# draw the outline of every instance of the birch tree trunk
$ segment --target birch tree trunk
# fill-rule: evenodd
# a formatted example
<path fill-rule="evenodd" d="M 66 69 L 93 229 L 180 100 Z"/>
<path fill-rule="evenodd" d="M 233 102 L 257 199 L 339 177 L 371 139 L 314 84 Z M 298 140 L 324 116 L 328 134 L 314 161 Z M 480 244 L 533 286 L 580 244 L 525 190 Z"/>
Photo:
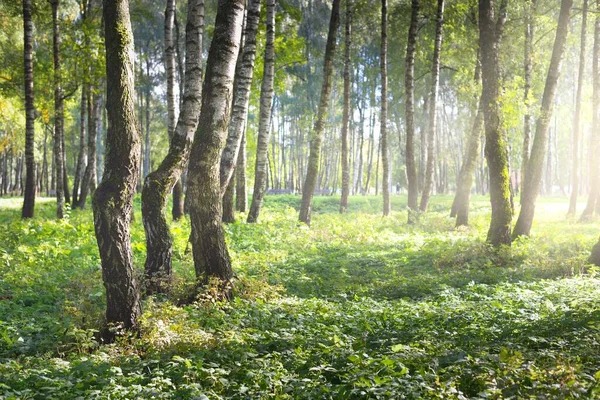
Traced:
<path fill-rule="evenodd" d="M 573 0 L 562 0 L 554 46 L 545 86 L 540 113 L 536 126 L 536 130 L 531 152 L 523 182 L 523 188 L 521 200 L 521 209 L 513 233 L 513 237 L 529 236 L 534 216 L 536 200 L 540 189 L 545 155 L 548 144 L 548 137 L 549 127 L 553 111 L 558 80 L 559 76 L 568 33 L 569 14 L 573 4 Z"/>
<path fill-rule="evenodd" d="M 250 224 L 256 222 L 258 219 L 267 185 L 268 161 L 268 148 L 270 125 L 273 102 L 274 66 L 275 17 L 275 0 L 267 0 L 266 39 L 264 58 L 264 71 L 261 89 L 260 104 L 258 137 L 257 140 L 257 150 L 255 168 L 255 179 L 252 202 L 247 220 Z"/>
<path fill-rule="evenodd" d="M 246 136 L 245 131 L 242 135 L 241 143 L 240 148 L 238 155 L 237 165 L 235 170 L 236 178 L 236 207 L 237 211 L 242 212 L 246 212 L 247 208 L 247 202 L 246 175 Z"/>
<path fill-rule="evenodd" d="M 505 136 L 501 129 L 499 103 L 499 62 L 498 58 L 499 46 L 499 36 L 496 30 L 494 0 L 479 0 L 479 18 L 480 42 L 482 70 L 482 100 L 486 136 L 485 153 L 489 169 L 490 187 L 490 195 L 492 214 L 487 240 L 495 246 L 510 245 L 511 241 L 510 232 L 512 216 L 512 209 L 510 201 L 510 195 L 507 146 L 505 140 Z"/>
<path fill-rule="evenodd" d="M 186 26 L 186 62 L 184 77 L 184 99 L 168 152 L 158 168 L 146 177 L 142 192 L 142 211 L 144 228 L 146 233 L 146 241 L 147 253 L 145 268 L 146 289 L 148 293 L 163 292 L 168 289 L 172 272 L 172 239 L 166 219 L 166 208 L 169 194 L 175 184 L 179 179 L 189 157 L 195 132 L 197 128 L 201 104 L 202 76 L 202 34 L 204 26 L 204 0 L 188 0 L 188 18 Z"/>
<path fill-rule="evenodd" d="M 88 193 L 95 191 L 96 187 L 97 175 L 96 157 L 97 157 L 96 145 L 97 135 L 101 118 L 102 101 L 100 95 L 93 92 L 95 91 L 91 88 L 88 100 L 88 141 L 87 145 L 88 157 L 87 155 L 88 160 L 82 181 L 81 194 L 79 201 L 79 208 L 84 209 Z"/>
<path fill-rule="evenodd" d="M 387 56 L 387 0 L 381 0 L 381 56 L 380 60 L 381 74 L 381 115 L 380 119 L 382 160 L 383 174 L 382 188 L 383 200 L 383 215 L 388 216 L 391 210 L 390 199 L 390 167 L 387 130 L 388 118 L 388 99 Z M 441 0 L 443 5 L 443 0 Z"/>
<path fill-rule="evenodd" d="M 79 147 L 75 173 L 72 200 L 73 200 L 72 207 L 79 207 L 79 201 L 80 197 L 79 194 L 81 181 L 86 167 L 85 163 L 87 149 L 86 148 L 87 124 L 86 115 L 87 117 L 87 99 L 90 92 L 85 84 L 82 87 L 80 113 L 80 124 Z"/>
<path fill-rule="evenodd" d="M 218 4 L 214 34 L 207 60 L 206 75 L 202 91 L 203 95 L 199 122 L 192 147 L 188 172 L 188 200 L 192 230 L 191 237 L 196 274 L 198 279 L 206 283 L 213 277 L 221 281 L 224 296 L 229 297 L 233 273 L 222 226 L 222 200 L 219 165 L 228 130 L 233 82 L 241 35 L 245 0 L 220 0 Z"/>
<path fill-rule="evenodd" d="M 600 82 L 600 17 L 597 13 L 595 17 L 594 40 L 592 60 L 593 96 L 593 128 L 590 142 L 589 173 L 589 186 L 590 190 L 586 206 L 579 220 L 585 221 L 591 219 L 595 211 L 598 207 L 598 195 L 600 191 L 599 183 L 600 173 L 600 162 L 597 155 L 600 154 Z M 596 0 L 596 5 L 600 7 L 600 2 Z"/>
<path fill-rule="evenodd" d="M 26 178 L 24 200 L 22 211 L 22 219 L 31 218 L 34 216 L 35 199 L 35 169 L 34 149 L 35 145 L 34 138 L 35 133 L 34 126 L 35 116 L 34 93 L 33 64 L 33 33 L 32 10 L 32 0 L 23 0 L 24 47 L 24 82 L 26 123 L 25 138 Z"/>
<path fill-rule="evenodd" d="M 308 165 L 302 193 L 302 201 L 299 216 L 299 221 L 310 225 L 312 202 L 319 172 L 320 157 L 322 137 L 327 117 L 328 106 L 332 83 L 333 69 L 333 62 L 336 46 L 337 31 L 340 23 L 339 17 L 341 0 L 333 0 L 331 16 L 324 58 L 323 75 L 323 81 L 320 99 L 315 123 L 310 142 Z"/>
<path fill-rule="evenodd" d="M 532 71 L 533 65 L 532 61 L 533 55 L 533 44 L 534 26 L 533 21 L 534 13 L 536 8 L 537 0 L 528 0 L 528 9 L 526 12 L 525 31 L 524 35 L 525 39 L 524 48 L 524 91 L 525 111 L 524 122 L 523 139 L 521 171 L 521 197 L 523 192 L 523 178 L 525 175 L 529 159 L 532 124 L 533 119 L 531 113 L 531 101 L 530 97 L 532 82 Z"/>
<path fill-rule="evenodd" d="M 351 0 L 346 0 L 345 43 L 344 81 L 343 108 L 342 126 L 341 130 L 342 142 L 342 190 L 340 204 L 340 213 L 346 213 L 348 206 L 348 198 L 350 190 L 350 175 L 348 153 L 348 137 L 350 114 L 350 89 L 351 45 L 351 19 L 352 15 L 351 8 Z"/>
<path fill-rule="evenodd" d="M 440 61 L 441 55 L 441 49 L 443 37 L 443 28 L 444 0 L 437 0 L 436 31 L 434 52 L 432 70 L 432 88 L 430 93 L 429 116 L 429 122 L 427 134 L 427 158 L 424 185 L 419 210 L 423 212 L 427 211 L 429 200 L 433 187 L 435 161 L 434 157 L 435 143 L 435 137 L 437 126 L 437 106 L 439 87 Z"/>
<path fill-rule="evenodd" d="M 406 165 L 408 189 L 408 223 L 412 224 L 416 222 L 416 213 L 418 210 L 418 181 L 415 157 L 415 134 L 414 111 L 414 77 L 416 46 L 418 31 L 419 0 L 411 0 L 411 16 L 408 37 L 406 59 L 405 85 L 406 91 L 405 113 L 406 119 Z"/>
<path fill-rule="evenodd" d="M 242 140 L 246 127 L 251 86 L 253 77 L 256 52 L 256 39 L 260 17 L 261 0 L 249 0 L 244 30 L 244 42 L 239 54 L 233 91 L 234 95 L 231 118 L 226 145 L 221 156 L 220 169 L 220 184 L 222 193 L 231 186 L 230 192 L 230 210 L 224 210 L 224 221 L 233 223 L 233 194 L 235 183 L 232 178 L 236 169 L 236 165 L 240 156 L 244 158 L 243 166 L 245 170 L 245 147 L 241 150 Z"/>
<path fill-rule="evenodd" d="M 135 112 L 133 64 L 134 60 L 133 34 L 130 21 L 128 0 L 105 0 L 103 10 L 105 33 L 106 61 L 106 109 L 109 123 L 106 140 L 105 168 L 102 181 L 94 194 L 93 205 L 95 230 L 101 261 L 107 303 L 106 314 L 106 321 L 109 326 L 113 324 L 123 329 L 136 329 L 141 311 L 138 284 L 135 277 L 130 239 L 130 224 L 133 211 L 133 198 L 139 173 L 141 149 L 141 137 L 137 127 Z M 115 336 L 115 330 L 107 329 L 104 333 L 105 340 L 112 341 Z"/>
<path fill-rule="evenodd" d="M 54 135 L 53 133 L 54 145 L 55 177 L 57 205 L 57 218 L 62 219 L 64 215 L 64 210 L 65 196 L 63 147 L 64 127 L 64 113 L 63 96 L 61 82 L 61 71 L 60 48 L 61 41 L 58 20 L 58 11 L 60 0 L 52 0 L 53 36 L 53 52 L 54 74 Z"/>
<path fill-rule="evenodd" d="M 580 122 L 583 92 L 583 88 L 586 60 L 587 19 L 588 5 L 588 0 L 583 1 L 581 36 L 580 41 L 580 55 L 576 99 L 575 112 L 573 124 L 572 153 L 571 190 L 568 213 L 573 216 L 576 212 L 577 201 L 579 188 L 579 148 L 581 120 Z"/>

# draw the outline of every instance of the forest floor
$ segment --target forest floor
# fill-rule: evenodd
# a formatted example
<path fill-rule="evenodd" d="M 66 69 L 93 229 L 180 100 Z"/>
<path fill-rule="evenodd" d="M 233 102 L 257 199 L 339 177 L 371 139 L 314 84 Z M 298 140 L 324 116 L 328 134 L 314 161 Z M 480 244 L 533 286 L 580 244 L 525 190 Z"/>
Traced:
<path fill-rule="evenodd" d="M 585 264 L 591 248 L 600 234 L 600 223 L 582 223 L 566 218 L 567 202 L 562 199 L 540 199 L 532 237 L 518 241 L 509 249 L 493 250 L 484 243 L 489 217 L 489 200 L 474 198 L 470 228 L 456 230 L 448 214 L 451 197 L 435 197 L 430 211 L 414 227 L 406 224 L 405 196 L 394 196 L 392 217 L 380 216 L 381 200 L 375 197 L 351 197 L 349 214 L 338 215 L 338 197 L 316 197 L 311 229 L 297 223 L 298 196 L 267 197 L 260 224 L 236 223 L 225 227 L 237 277 L 235 299 L 229 303 L 216 302 L 208 288 L 193 304 L 178 307 L 179 299 L 186 297 L 194 277 L 191 256 L 186 250 L 189 222 L 174 223 L 174 267 L 177 277 L 172 297 L 144 299 L 140 336 L 100 347 L 93 337 L 103 322 L 104 296 L 91 212 L 72 211 L 64 221 L 55 222 L 52 199 L 39 200 L 36 220 L 20 221 L 20 199 L 0 199 L 0 399 L 92 398 L 107 399 L 222 399 L 473 398 L 600 398 L 600 270 Z M 145 245 L 138 198 L 132 235 L 136 267 L 143 268 Z"/>

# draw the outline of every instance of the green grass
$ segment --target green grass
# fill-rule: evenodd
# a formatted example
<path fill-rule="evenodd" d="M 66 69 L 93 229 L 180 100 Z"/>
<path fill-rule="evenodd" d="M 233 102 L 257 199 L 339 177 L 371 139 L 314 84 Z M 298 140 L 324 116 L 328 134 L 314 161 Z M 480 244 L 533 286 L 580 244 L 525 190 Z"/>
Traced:
<path fill-rule="evenodd" d="M 189 222 L 174 223 L 174 268 L 178 277 L 172 298 L 150 298 L 144 301 L 141 334 L 109 346 L 98 346 L 93 335 L 103 323 L 104 296 L 91 212 L 71 211 L 65 221 L 55 222 L 53 200 L 39 200 L 34 221 L 20 221 L 20 199 L 0 199 L 0 399 L 93 398 L 107 399 L 156 398 L 225 399 L 470 398 L 600 398 L 600 281 L 597 270 L 585 262 L 600 232 L 597 222 L 581 224 L 566 218 L 567 203 L 561 199 L 540 199 L 532 237 L 496 251 L 484 243 L 489 216 L 488 199 L 475 197 L 470 228 L 456 230 L 447 215 L 452 197 L 438 197 L 416 227 L 406 225 L 405 196 L 393 196 L 391 217 L 382 219 L 380 197 L 351 197 L 349 214 L 338 215 L 338 197 L 316 197 L 311 229 L 297 223 L 298 196 L 267 197 L 260 224 L 250 225 L 240 222 L 225 227 L 237 277 L 236 298 L 230 304 L 214 301 L 209 288 L 192 305 L 176 306 L 194 277 L 191 256 L 186 250 Z M 132 235 L 136 267 L 143 267 L 145 248 L 138 198 Z"/>

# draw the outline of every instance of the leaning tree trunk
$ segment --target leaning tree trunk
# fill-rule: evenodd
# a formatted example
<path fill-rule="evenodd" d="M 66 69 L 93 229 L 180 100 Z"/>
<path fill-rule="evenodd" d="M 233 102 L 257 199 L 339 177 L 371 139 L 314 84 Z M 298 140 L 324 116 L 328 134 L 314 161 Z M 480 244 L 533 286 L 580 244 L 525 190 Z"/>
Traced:
<path fill-rule="evenodd" d="M 72 198 L 73 203 L 72 204 L 73 207 L 79 207 L 80 198 L 79 194 L 81 182 L 86 167 L 85 163 L 86 147 L 86 135 L 87 127 L 86 123 L 87 105 L 87 101 L 89 94 L 88 86 L 83 84 L 82 89 L 81 102 L 80 121 L 79 151 L 76 166 Z"/>
<path fill-rule="evenodd" d="M 350 114 L 350 103 L 351 89 L 350 85 L 351 49 L 351 0 L 346 0 L 345 42 L 344 80 L 343 108 L 342 127 L 341 131 L 342 141 L 342 190 L 340 204 L 340 213 L 346 213 L 348 206 L 348 200 L 350 188 L 350 171 L 348 153 L 348 138 Z"/>
<path fill-rule="evenodd" d="M 274 69 L 275 15 L 275 0 L 267 0 L 267 29 L 265 50 L 264 57 L 264 74 L 261 89 L 260 104 L 259 123 L 255 169 L 255 179 L 252 202 L 247 219 L 249 223 L 257 222 L 267 186 L 268 154 L 268 146 L 270 125 L 273 101 Z"/>
<path fill-rule="evenodd" d="M 586 50 L 587 26 L 587 22 L 588 0 L 583 0 L 582 21 L 580 44 L 580 54 L 576 100 L 576 106 L 573 124 L 572 153 L 571 191 L 568 214 L 573 215 L 576 213 L 576 209 L 579 187 L 579 154 L 581 106 L 582 104 L 583 88 L 586 60 L 585 56 Z"/>
<path fill-rule="evenodd" d="M 512 216 L 512 208 L 510 200 L 510 184 L 509 179 L 507 146 L 504 135 L 501 129 L 499 104 L 499 62 L 498 58 L 499 44 L 499 37 L 494 19 L 494 0 L 479 0 L 479 22 L 482 71 L 482 101 L 485 125 L 485 133 L 486 137 L 485 152 L 489 170 L 490 188 L 490 196 L 492 211 L 492 216 L 487 240 L 495 246 L 504 245 L 510 245 L 511 241 L 510 232 Z"/>
<path fill-rule="evenodd" d="M 418 31 L 419 0 L 412 0 L 411 13 L 411 20 L 408 35 L 408 39 L 406 61 L 405 84 L 406 92 L 406 157 L 406 166 L 408 186 L 408 223 L 411 224 L 416 222 L 415 214 L 418 210 L 418 183 L 417 170 L 415 160 L 415 136 L 414 113 L 414 90 L 415 92 L 414 78 L 416 46 Z"/>
<path fill-rule="evenodd" d="M 388 118 L 388 100 L 387 57 L 387 0 L 382 0 L 381 17 L 381 55 L 380 59 L 381 75 L 381 103 L 380 132 L 382 157 L 383 177 L 382 185 L 383 203 L 383 215 L 388 216 L 391 210 L 390 199 L 390 167 L 387 130 Z M 443 4 L 443 0 L 439 1 Z"/>
<path fill-rule="evenodd" d="M 562 0 L 555 42 L 547 77 L 539 116 L 536 126 L 536 130 L 531 152 L 523 182 L 523 188 L 521 200 L 521 209 L 513 233 L 513 237 L 529 236 L 534 216 L 535 204 L 540 188 L 545 155 L 548 145 L 548 137 L 549 127 L 553 111 L 558 80 L 559 76 L 568 33 L 569 14 L 574 0 Z"/>
<path fill-rule="evenodd" d="M 34 99 L 33 60 L 33 25 L 31 12 L 32 10 L 32 0 L 23 0 L 23 7 L 24 39 L 24 83 L 26 124 L 25 141 L 26 176 L 24 200 L 22 211 L 22 218 L 32 218 L 34 215 L 35 197 L 36 192 L 35 187 L 34 133 L 35 110 Z"/>
<path fill-rule="evenodd" d="M 467 141 L 467 146 L 463 161 L 457 180 L 457 187 L 452 209 L 452 213 L 456 218 L 456 227 L 469 225 L 468 224 L 470 196 L 474 178 L 478 155 L 481 143 L 481 138 L 484 128 L 483 105 L 480 100 L 475 116 L 471 133 Z"/>
<path fill-rule="evenodd" d="M 87 197 L 90 192 L 93 193 L 96 188 L 97 175 L 96 156 L 96 144 L 98 128 L 100 122 L 102 105 L 101 96 L 94 92 L 94 88 L 90 88 L 90 94 L 88 97 L 88 144 L 87 142 L 88 160 L 87 165 L 82 180 L 81 193 L 79 201 L 79 208 L 83 210 L 85 207 Z"/>
<path fill-rule="evenodd" d="M 95 230 L 101 260 L 103 280 L 106 291 L 106 321 L 109 326 L 113 324 L 125 329 L 136 329 L 141 311 L 138 285 L 135 276 L 130 239 L 130 223 L 133 211 L 133 199 L 139 173 L 141 150 L 141 137 L 137 127 L 135 115 L 134 84 L 134 51 L 128 0 L 104 0 L 103 14 L 105 31 L 106 63 L 106 107 L 108 122 L 106 138 L 105 168 L 102 180 L 94 195 L 93 204 Z M 115 331 L 108 329 L 104 333 L 105 340 L 114 340 Z"/>
<path fill-rule="evenodd" d="M 202 83 L 202 33 L 204 25 L 204 0 L 188 0 L 188 19 L 186 27 L 186 63 L 184 77 L 184 99 L 175 129 L 173 133 L 168 153 L 156 171 L 152 172 L 145 178 L 142 194 L 142 210 L 144 227 L 146 234 L 147 255 L 145 265 L 146 293 L 163 292 L 167 290 L 170 282 L 172 271 L 171 259 L 172 255 L 172 239 L 166 219 L 166 210 L 169 194 L 179 179 L 189 157 L 194 135 L 196 131 L 200 112 Z"/>
<path fill-rule="evenodd" d="M 229 298 L 233 274 L 231 262 L 225 240 L 222 222 L 222 201 L 219 165 L 222 151 L 226 140 L 230 118 L 230 112 L 233 81 L 239 48 L 244 11 L 245 0 L 219 0 L 213 38 L 208 56 L 199 123 L 192 147 L 188 171 L 188 200 L 192 230 L 191 237 L 195 269 L 198 279 L 206 283 L 213 277 L 221 282 L 224 296 Z"/>
<path fill-rule="evenodd" d="M 594 34 L 594 42 L 592 60 L 593 74 L 592 72 L 593 82 L 593 127 L 591 141 L 589 171 L 589 183 L 590 191 L 586 207 L 581 216 L 582 221 L 591 219 L 597 206 L 598 200 L 598 195 L 600 192 L 600 161 L 597 155 L 600 154 L 600 118 L 599 114 L 600 102 L 600 15 L 596 14 Z"/>
<path fill-rule="evenodd" d="M 236 178 L 236 210 L 240 212 L 246 212 L 247 208 L 248 198 L 247 200 L 246 177 L 246 136 L 245 131 L 242 135 L 242 138 L 240 148 L 238 155 L 237 165 L 235 170 Z"/>
<path fill-rule="evenodd" d="M 337 31 L 340 23 L 340 4 L 341 0 L 333 0 L 331 16 L 324 58 L 323 75 L 323 81 L 319 105 L 315 124 L 310 142 L 308 165 L 302 193 L 302 201 L 299 216 L 299 221 L 310 225 L 312 202 L 317 181 L 319 170 L 322 137 L 327 118 L 327 114 L 332 83 L 333 69 L 333 64 L 336 46 Z"/>
<path fill-rule="evenodd" d="M 54 152 L 55 174 L 57 205 L 57 218 L 62 219 L 64 215 L 65 191 L 65 182 L 64 178 L 65 174 L 64 167 L 65 167 L 63 154 L 64 134 L 64 113 L 63 94 L 61 84 L 61 72 L 60 45 L 61 41 L 58 20 L 58 8 L 60 4 L 60 0 L 53 0 L 51 4 L 52 5 L 53 27 L 53 51 L 54 73 L 54 119 Z"/>
<path fill-rule="evenodd" d="M 238 58 L 234 83 L 234 98 L 232 106 L 232 113 L 226 145 L 221 156 L 220 169 L 220 183 L 222 192 L 230 192 L 224 196 L 224 201 L 228 202 L 223 213 L 223 222 L 234 222 L 234 211 L 233 202 L 235 183 L 233 177 L 240 153 L 240 149 L 247 122 L 248 108 L 256 54 L 256 38 L 260 16 L 261 0 L 251 0 L 248 4 L 244 33 L 244 42 Z"/>
<path fill-rule="evenodd" d="M 436 32 L 432 72 L 432 87 L 430 95 L 428 135 L 427 144 L 427 159 L 424 185 L 419 210 L 423 212 L 427 211 L 430 196 L 433 189 L 433 185 L 435 162 L 434 156 L 435 144 L 435 137 L 437 126 L 437 104 L 439 88 L 440 61 L 441 55 L 441 49 L 443 37 L 443 28 L 444 0 L 438 0 L 438 4 L 436 22 Z"/>

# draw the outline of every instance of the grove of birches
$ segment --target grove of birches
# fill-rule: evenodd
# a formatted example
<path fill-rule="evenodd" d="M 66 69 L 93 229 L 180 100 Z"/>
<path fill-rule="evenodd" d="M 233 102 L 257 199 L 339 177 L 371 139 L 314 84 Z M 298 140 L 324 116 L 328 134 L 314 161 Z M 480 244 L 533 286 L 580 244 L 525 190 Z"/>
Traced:
<path fill-rule="evenodd" d="M 0 0 L 0 399 L 600 399 L 600 0 Z"/>

